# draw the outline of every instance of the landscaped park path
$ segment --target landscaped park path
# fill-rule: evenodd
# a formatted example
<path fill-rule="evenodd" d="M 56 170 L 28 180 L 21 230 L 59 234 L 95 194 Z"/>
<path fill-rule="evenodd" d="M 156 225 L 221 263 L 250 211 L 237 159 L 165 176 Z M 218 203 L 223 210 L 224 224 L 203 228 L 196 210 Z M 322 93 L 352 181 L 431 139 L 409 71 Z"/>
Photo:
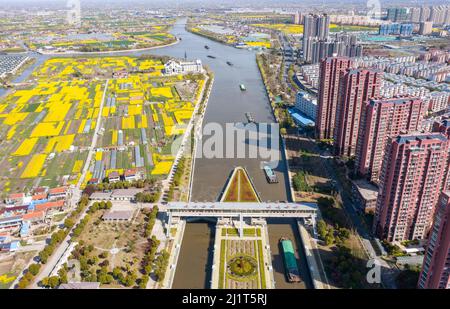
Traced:
<path fill-rule="evenodd" d="M 50 276 L 55 267 L 66 252 L 69 248 L 71 243 L 71 237 L 72 231 L 84 217 L 89 207 L 85 207 L 85 208 L 65 238 L 60 245 L 56 248 L 54 252 L 45 265 L 43 265 L 43 269 L 41 271 L 36 277 L 32 286 L 32 288 L 39 288 L 38 283 L 44 278 Z M 75 189 L 79 194 L 81 185 L 85 177 L 97 145 L 98 134 L 101 127 L 102 112 L 108 87 L 109 79 L 105 83 L 105 87 L 102 98 L 101 103 L 94 134 L 91 144 L 86 162 L 79 180 Z M 72 196 L 78 195 L 77 193 Z"/>

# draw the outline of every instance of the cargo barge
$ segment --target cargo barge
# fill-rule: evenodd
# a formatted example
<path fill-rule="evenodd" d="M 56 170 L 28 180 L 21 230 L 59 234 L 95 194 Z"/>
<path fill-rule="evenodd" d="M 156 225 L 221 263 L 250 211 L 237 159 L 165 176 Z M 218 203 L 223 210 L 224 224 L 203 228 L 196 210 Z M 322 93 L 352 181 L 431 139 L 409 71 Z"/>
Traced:
<path fill-rule="evenodd" d="M 265 164 L 263 167 L 266 178 L 269 183 L 278 183 L 278 179 L 275 173 L 272 168 Z"/>
<path fill-rule="evenodd" d="M 280 240 L 280 245 L 282 250 L 286 276 L 288 281 L 293 283 L 300 282 L 302 282 L 301 281 L 296 260 L 295 255 L 294 249 L 291 241 L 286 237 L 282 237 Z"/>

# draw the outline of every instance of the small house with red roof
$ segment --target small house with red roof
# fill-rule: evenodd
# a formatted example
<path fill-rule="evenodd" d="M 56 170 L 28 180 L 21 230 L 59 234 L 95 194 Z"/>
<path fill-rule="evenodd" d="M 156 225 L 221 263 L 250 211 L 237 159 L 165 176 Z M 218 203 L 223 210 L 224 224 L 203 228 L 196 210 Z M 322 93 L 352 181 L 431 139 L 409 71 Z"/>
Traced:
<path fill-rule="evenodd" d="M 67 187 L 56 187 L 58 188 L 53 188 L 48 190 L 48 199 L 65 199 L 67 196 L 68 191 Z"/>
<path fill-rule="evenodd" d="M 63 209 L 65 205 L 65 201 L 63 200 L 57 200 L 55 201 L 50 201 L 45 203 L 39 204 L 35 206 L 35 211 L 42 211 L 46 213 L 46 215 L 53 214 L 51 213 L 57 212 L 63 210 Z"/>
<path fill-rule="evenodd" d="M 32 223 L 39 223 L 44 221 L 45 217 L 45 211 L 41 210 L 37 211 L 28 212 L 22 216 L 22 220 L 25 221 Z"/>
<path fill-rule="evenodd" d="M 136 170 L 137 169 L 128 169 L 124 171 L 124 178 L 126 181 L 130 181 L 137 180 L 138 178 L 138 174 Z"/>
<path fill-rule="evenodd" d="M 7 198 L 5 199 L 5 203 L 8 205 L 20 205 L 24 204 L 25 197 L 26 197 L 25 193 L 11 193 L 13 194 L 9 194 Z"/>
<path fill-rule="evenodd" d="M 110 173 L 109 172 L 108 179 L 110 183 L 114 183 L 120 181 L 120 176 L 118 172 L 116 171 L 114 171 Z"/>

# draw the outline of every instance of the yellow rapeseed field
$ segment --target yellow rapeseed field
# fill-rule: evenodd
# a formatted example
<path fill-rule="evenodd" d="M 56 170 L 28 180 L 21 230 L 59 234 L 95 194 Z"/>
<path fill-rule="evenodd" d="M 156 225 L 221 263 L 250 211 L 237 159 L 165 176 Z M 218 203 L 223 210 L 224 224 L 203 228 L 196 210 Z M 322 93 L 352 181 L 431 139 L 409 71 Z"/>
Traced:
<path fill-rule="evenodd" d="M 163 161 L 156 163 L 154 168 L 151 173 L 153 175 L 160 175 L 167 174 L 169 173 L 173 163 L 173 161 Z"/>
<path fill-rule="evenodd" d="M 122 129 L 134 129 L 135 127 L 135 117 L 133 116 L 129 116 L 127 117 L 123 117 L 122 120 Z"/>
<path fill-rule="evenodd" d="M 82 160 L 76 160 L 73 167 L 72 172 L 73 173 L 80 173 L 83 166 L 84 161 Z"/>
<path fill-rule="evenodd" d="M 25 139 L 15 152 L 11 155 L 18 156 L 25 156 L 30 154 L 36 144 L 38 140 L 38 138 L 27 138 L 29 139 Z"/>
<path fill-rule="evenodd" d="M 101 161 L 102 159 L 102 151 L 97 151 L 95 156 L 95 160 L 97 161 Z"/>
<path fill-rule="evenodd" d="M 118 140 L 118 132 L 115 130 L 112 131 L 112 136 L 111 143 L 112 145 L 116 145 Z"/>
<path fill-rule="evenodd" d="M 54 151 L 57 152 L 68 151 L 74 140 L 75 134 L 70 134 L 72 135 L 65 135 L 53 137 L 48 141 L 46 148 L 45 147 L 44 153 L 49 153 Z"/>
<path fill-rule="evenodd" d="M 169 98 L 173 98 L 173 95 L 170 87 L 160 87 L 156 88 L 151 88 L 151 92 L 152 96 L 157 96 L 155 97 L 162 96 Z"/>
<path fill-rule="evenodd" d="M 46 158 L 46 154 L 35 154 L 31 159 L 28 164 L 25 168 L 21 176 L 19 177 L 24 178 L 34 178 L 38 176 L 44 164 Z"/>
<path fill-rule="evenodd" d="M 59 134 L 61 130 L 64 125 L 64 121 L 60 121 L 62 122 L 38 123 L 34 129 L 31 134 L 31 137 L 38 137 L 55 136 L 59 135 Z"/>

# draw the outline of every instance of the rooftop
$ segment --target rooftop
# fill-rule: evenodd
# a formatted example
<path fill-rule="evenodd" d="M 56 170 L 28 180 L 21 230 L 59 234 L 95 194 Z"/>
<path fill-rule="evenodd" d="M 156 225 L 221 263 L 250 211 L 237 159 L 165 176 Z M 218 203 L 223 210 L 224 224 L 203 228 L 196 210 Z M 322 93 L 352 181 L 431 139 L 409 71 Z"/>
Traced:
<path fill-rule="evenodd" d="M 25 194 L 23 193 L 13 193 L 8 195 L 9 199 L 15 199 L 24 198 L 25 196 Z"/>
<path fill-rule="evenodd" d="M 49 193 L 50 195 L 55 194 L 61 194 L 66 192 L 67 190 L 67 188 L 65 187 L 59 187 L 55 188 L 49 189 Z"/>
<path fill-rule="evenodd" d="M 124 174 L 125 178 L 127 176 L 131 176 L 136 174 L 136 169 L 128 169 L 126 170 L 125 170 Z"/>
<path fill-rule="evenodd" d="M 396 141 L 400 144 L 405 143 L 416 141 L 431 140 L 439 140 L 444 142 L 448 140 L 447 139 L 446 137 L 440 133 L 426 133 L 422 134 L 404 135 L 400 135 L 396 137 Z"/>
<path fill-rule="evenodd" d="M 36 218 L 43 218 L 44 216 L 44 211 L 34 211 L 23 215 L 23 217 L 22 217 L 24 221 L 26 220 L 30 220 Z"/>
<path fill-rule="evenodd" d="M 123 196 L 129 197 L 133 197 L 138 193 L 144 190 L 142 189 L 131 188 L 127 189 L 115 189 L 111 194 L 112 197 L 125 197 Z"/>
<path fill-rule="evenodd" d="M 32 200 L 40 200 L 45 199 L 47 198 L 47 194 L 45 193 L 41 193 L 43 194 L 36 194 L 32 196 Z"/>
<path fill-rule="evenodd" d="M 20 215 L 18 216 L 12 216 L 8 217 L 0 218 L 0 223 L 14 222 L 18 221 L 22 221 L 22 216 Z"/>
<path fill-rule="evenodd" d="M 90 199 L 108 199 L 110 198 L 112 193 L 110 192 L 95 192 L 90 195 Z"/>
<path fill-rule="evenodd" d="M 374 185 L 371 184 L 367 181 L 363 179 L 359 179 L 353 181 L 358 191 L 365 200 L 372 200 L 377 198 L 378 194 L 378 188 Z"/>
<path fill-rule="evenodd" d="M 105 220 L 130 220 L 133 214 L 133 211 L 123 210 L 119 210 L 121 211 L 108 211 L 103 215 L 102 219 Z"/>
<path fill-rule="evenodd" d="M 64 205 L 64 200 L 57 200 L 59 201 L 49 202 L 48 202 L 36 205 L 35 208 L 36 211 L 42 210 L 46 210 L 50 208 L 56 208 L 63 207 Z"/>
<path fill-rule="evenodd" d="M 420 98 L 416 97 L 412 97 L 402 96 L 404 97 L 396 98 L 390 98 L 376 99 L 372 99 L 370 100 L 370 104 L 373 105 L 376 103 L 384 103 L 403 104 L 412 101 L 416 100 L 420 100 Z"/>

